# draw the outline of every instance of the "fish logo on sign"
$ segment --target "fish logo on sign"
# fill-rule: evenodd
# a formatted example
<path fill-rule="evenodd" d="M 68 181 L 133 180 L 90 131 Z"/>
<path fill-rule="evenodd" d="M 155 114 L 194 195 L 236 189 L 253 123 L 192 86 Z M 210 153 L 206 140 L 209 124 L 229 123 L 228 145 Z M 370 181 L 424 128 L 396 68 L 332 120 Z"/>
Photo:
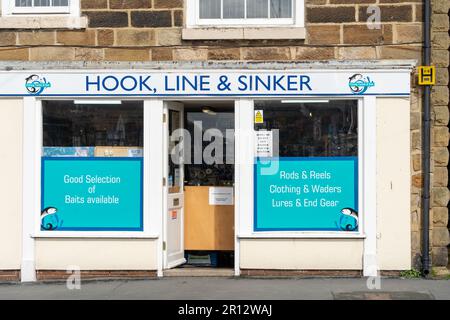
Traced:
<path fill-rule="evenodd" d="M 46 88 L 50 88 L 51 86 L 50 82 L 47 81 L 45 77 L 41 77 L 35 74 L 31 75 L 25 79 L 25 87 L 28 92 L 29 93 L 33 95 L 40 95 Z"/>
<path fill-rule="evenodd" d="M 47 231 L 51 230 L 55 230 L 62 226 L 62 220 L 60 220 L 57 214 L 58 209 L 54 207 L 48 207 L 44 209 L 43 209 L 41 213 L 40 220 L 41 218 L 41 229 Z"/>
<path fill-rule="evenodd" d="M 359 216 L 357 211 L 352 208 L 346 207 L 348 208 L 345 208 L 341 209 L 339 222 L 337 223 L 337 227 L 343 231 L 357 231 L 359 223 Z"/>
<path fill-rule="evenodd" d="M 361 95 L 365 93 L 370 87 L 374 87 L 375 83 L 369 79 L 371 78 L 369 77 L 365 77 L 361 74 L 355 74 L 349 78 L 349 87 L 353 94 Z"/>

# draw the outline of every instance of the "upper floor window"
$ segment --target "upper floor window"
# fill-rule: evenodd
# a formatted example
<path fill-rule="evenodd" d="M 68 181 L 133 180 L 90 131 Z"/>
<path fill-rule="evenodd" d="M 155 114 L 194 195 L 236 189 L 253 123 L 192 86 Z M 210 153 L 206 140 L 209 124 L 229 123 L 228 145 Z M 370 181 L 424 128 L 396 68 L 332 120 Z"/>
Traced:
<path fill-rule="evenodd" d="M 56 14 L 75 15 L 79 15 L 80 11 L 79 6 L 79 0 L 3 0 L 2 11 L 4 15 L 17 15 L 24 14 L 28 15 L 39 14 Z"/>
<path fill-rule="evenodd" d="M 187 0 L 188 8 L 188 26 L 234 26 L 251 25 L 255 26 L 298 25 L 303 25 L 303 12 L 304 0 Z"/>

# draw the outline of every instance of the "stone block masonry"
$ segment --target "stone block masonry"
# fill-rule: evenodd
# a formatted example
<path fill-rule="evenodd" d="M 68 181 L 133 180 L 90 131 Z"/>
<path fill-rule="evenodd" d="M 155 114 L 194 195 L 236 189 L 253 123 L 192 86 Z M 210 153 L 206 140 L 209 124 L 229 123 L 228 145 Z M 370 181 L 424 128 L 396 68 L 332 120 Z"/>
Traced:
<path fill-rule="evenodd" d="M 125 60 L 132 61 L 153 60 L 157 61 L 178 59 L 203 60 L 321 60 L 394 59 L 411 58 L 420 59 L 421 51 L 421 23 L 416 14 L 421 8 L 420 1 L 384 0 L 377 4 L 381 8 L 382 22 L 380 29 L 368 29 L 366 22 L 368 18 L 367 9 L 369 5 L 375 4 L 376 0 L 306 0 L 306 27 L 307 35 L 305 40 L 258 40 L 238 41 L 226 40 L 204 41 L 183 41 L 181 33 L 185 17 L 183 0 L 81 0 L 82 14 L 88 17 L 88 25 L 86 29 L 75 31 L 63 29 L 45 29 L 33 31 L 0 29 L 0 60 L 42 60 L 41 54 L 44 49 L 46 58 L 57 57 L 61 60 Z"/>
<path fill-rule="evenodd" d="M 449 158 L 448 154 L 449 138 L 449 63 L 450 30 L 449 23 L 450 4 L 448 1 L 432 0 L 431 34 L 432 44 L 432 64 L 436 66 L 437 74 L 437 84 L 433 87 L 431 95 L 432 115 L 433 132 L 432 141 L 432 162 L 433 170 L 431 180 L 431 187 L 432 203 L 433 207 L 432 212 L 430 234 L 430 244 L 432 263 L 433 267 L 444 267 L 448 265 L 449 261 L 449 256 L 448 247 L 450 240 L 448 226 L 448 220 L 449 214 L 447 205 L 449 200 L 448 179 L 448 166 Z"/>

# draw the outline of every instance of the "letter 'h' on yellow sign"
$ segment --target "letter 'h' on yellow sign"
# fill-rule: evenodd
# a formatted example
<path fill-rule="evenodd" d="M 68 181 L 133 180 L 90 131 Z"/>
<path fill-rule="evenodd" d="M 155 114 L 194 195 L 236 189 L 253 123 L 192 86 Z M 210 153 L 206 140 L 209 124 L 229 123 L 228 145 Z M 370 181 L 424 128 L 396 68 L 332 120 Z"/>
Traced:
<path fill-rule="evenodd" d="M 435 85 L 436 79 L 435 66 L 419 66 L 418 69 L 418 84 L 421 85 Z"/>

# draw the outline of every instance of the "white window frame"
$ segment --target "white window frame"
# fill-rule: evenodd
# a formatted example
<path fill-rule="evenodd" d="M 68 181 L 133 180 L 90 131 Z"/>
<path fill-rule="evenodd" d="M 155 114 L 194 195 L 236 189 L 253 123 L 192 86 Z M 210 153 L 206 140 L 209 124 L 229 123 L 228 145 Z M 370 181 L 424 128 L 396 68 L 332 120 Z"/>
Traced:
<path fill-rule="evenodd" d="M 59 6 L 57 7 L 53 6 L 31 7 L 17 7 L 15 4 L 15 0 L 2 0 L 2 16 L 14 16 L 25 15 L 29 16 L 36 15 L 53 15 L 76 16 L 80 16 L 80 0 L 69 0 L 69 6 Z"/>
<path fill-rule="evenodd" d="M 147 138 L 159 133 L 158 126 L 154 125 L 162 118 L 151 117 L 151 112 L 154 112 L 151 107 L 153 100 L 143 98 L 119 97 L 110 100 L 132 100 L 143 101 L 144 113 L 144 160 L 143 174 L 144 178 L 143 185 L 143 231 L 137 231 L 42 231 L 40 226 L 41 224 L 39 213 L 41 209 L 41 167 L 43 126 L 42 109 L 42 100 L 49 101 L 73 100 L 78 98 L 77 97 L 56 97 L 52 98 L 48 97 L 41 99 L 34 97 L 28 97 L 24 98 L 24 121 L 29 124 L 24 130 L 24 136 L 27 140 L 24 144 L 24 150 L 31 150 L 30 155 L 25 161 L 24 166 L 33 178 L 27 178 L 27 184 L 30 188 L 29 193 L 23 192 L 23 203 L 29 208 L 26 215 L 24 212 L 24 219 L 31 221 L 28 230 L 32 238 L 103 238 L 146 239 L 157 239 L 160 234 L 160 229 L 158 220 L 159 210 L 151 210 L 158 206 L 158 201 L 154 196 L 159 187 L 158 181 L 153 181 L 149 178 L 155 176 L 153 171 L 149 173 L 152 169 L 152 164 L 150 161 L 155 161 L 154 157 L 150 160 L 151 154 L 150 150 L 155 149 L 154 140 Z M 152 208 L 149 207 L 151 202 Z M 162 141 L 161 139 L 155 141 Z"/>
<path fill-rule="evenodd" d="M 200 7 L 199 0 L 186 0 L 186 28 L 205 27 L 255 27 L 304 27 L 304 14 L 305 0 L 292 0 L 293 2 L 292 10 L 293 16 L 292 18 L 278 18 L 256 19 L 251 18 L 237 19 L 200 19 L 199 14 L 199 9 Z"/>
<path fill-rule="evenodd" d="M 376 217 L 376 206 L 375 202 L 376 192 L 375 179 L 367 179 L 377 173 L 374 162 L 376 158 L 376 144 L 367 142 L 374 142 L 376 137 L 375 118 L 373 117 L 374 107 L 370 102 L 372 97 L 342 97 L 331 96 L 320 98 L 338 100 L 358 100 L 358 203 L 360 218 L 358 231 L 351 232 L 335 231 L 254 231 L 254 177 L 253 172 L 254 150 L 247 145 L 254 145 L 253 134 L 236 137 L 236 150 L 246 158 L 237 159 L 241 165 L 236 173 L 236 183 L 240 184 L 240 190 L 236 192 L 236 203 L 240 212 L 238 217 L 239 221 L 237 236 L 241 239 L 295 239 L 299 238 L 328 239 L 358 239 L 373 238 L 375 225 L 372 220 L 365 217 Z M 235 112 L 239 112 L 240 122 L 236 124 L 241 132 L 254 132 L 254 104 L 257 98 L 240 99 Z M 265 98 L 269 100 L 279 100 L 279 98 Z M 371 113 L 366 109 L 371 106 Z M 240 194 L 247 194 L 241 198 Z M 368 221 L 373 224 L 367 226 Z"/>

